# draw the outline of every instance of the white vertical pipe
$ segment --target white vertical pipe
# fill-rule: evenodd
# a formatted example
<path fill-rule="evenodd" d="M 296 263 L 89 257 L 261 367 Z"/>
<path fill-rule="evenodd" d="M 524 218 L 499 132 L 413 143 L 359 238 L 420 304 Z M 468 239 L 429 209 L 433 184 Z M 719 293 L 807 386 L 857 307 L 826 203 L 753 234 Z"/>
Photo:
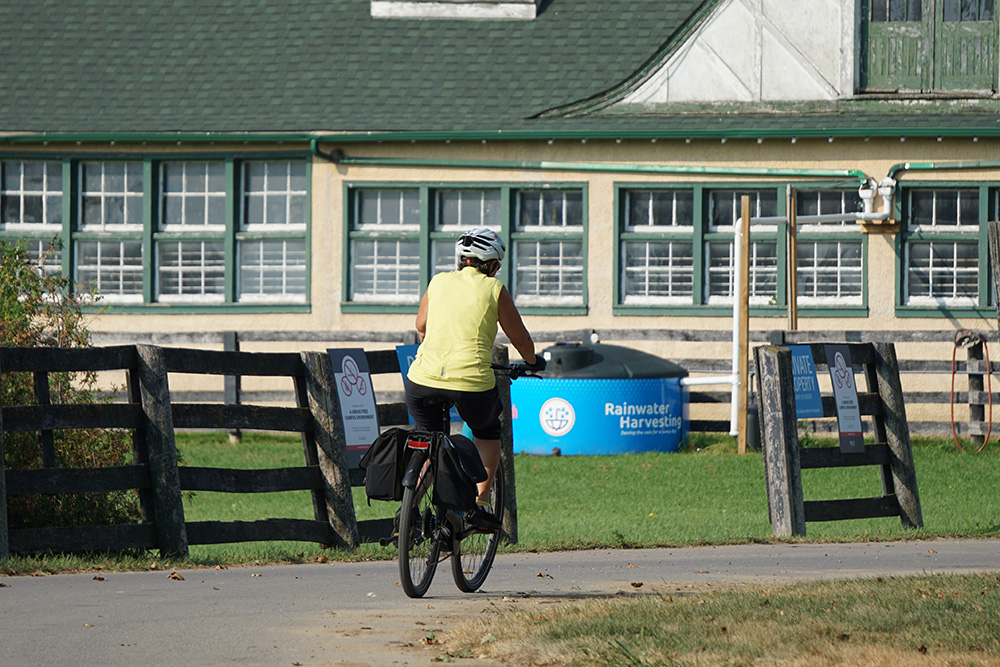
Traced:
<path fill-rule="evenodd" d="M 741 251 L 743 239 L 742 224 L 737 224 L 733 248 L 733 266 L 734 274 L 733 283 L 732 370 L 731 411 L 730 436 L 738 436 L 738 411 L 740 379 L 739 374 L 739 363 L 740 335 L 739 330 L 741 318 L 742 301 L 741 297 L 742 289 L 742 280 Z"/>

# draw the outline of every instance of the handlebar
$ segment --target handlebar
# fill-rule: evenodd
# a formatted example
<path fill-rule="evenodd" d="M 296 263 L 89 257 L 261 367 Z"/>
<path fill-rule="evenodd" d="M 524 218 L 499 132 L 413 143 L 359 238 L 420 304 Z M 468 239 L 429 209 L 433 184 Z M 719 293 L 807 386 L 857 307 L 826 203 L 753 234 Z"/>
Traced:
<path fill-rule="evenodd" d="M 490 367 L 499 375 L 506 376 L 513 380 L 519 377 L 538 377 L 539 369 L 535 369 L 524 363 L 510 364 L 506 365 L 493 363 Z"/>

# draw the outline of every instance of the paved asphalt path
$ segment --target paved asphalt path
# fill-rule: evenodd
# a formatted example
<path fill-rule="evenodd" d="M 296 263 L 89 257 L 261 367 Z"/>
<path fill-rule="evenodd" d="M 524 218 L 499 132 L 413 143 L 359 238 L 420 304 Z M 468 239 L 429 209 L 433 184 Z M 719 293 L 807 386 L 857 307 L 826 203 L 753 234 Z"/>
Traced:
<path fill-rule="evenodd" d="M 641 550 L 608 550 L 535 554 L 500 554 L 482 593 L 463 595 L 455 588 L 445 562 L 425 599 L 408 600 L 398 585 L 396 562 L 337 563 L 149 572 L 0 577 L 0 663 L 3 667 L 77 665 L 340 665 L 424 665 L 443 652 L 441 645 L 428 645 L 425 639 L 432 632 L 439 637 L 464 619 L 526 605 L 553 604 L 568 600 L 653 592 L 681 592 L 742 583 L 787 583 L 800 580 L 1000 571 L 1000 540 L 939 540 L 903 542 L 840 544 L 769 544 Z M 459 661 L 465 667 L 496 664 L 475 659 Z"/>

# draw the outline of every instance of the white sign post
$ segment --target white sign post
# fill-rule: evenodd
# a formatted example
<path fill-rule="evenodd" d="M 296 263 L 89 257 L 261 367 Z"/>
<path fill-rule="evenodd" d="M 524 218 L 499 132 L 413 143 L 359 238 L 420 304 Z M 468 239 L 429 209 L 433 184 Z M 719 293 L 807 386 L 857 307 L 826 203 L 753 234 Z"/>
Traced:
<path fill-rule="evenodd" d="M 826 345 L 826 352 L 829 371 L 833 388 L 836 407 L 839 434 L 840 450 L 844 453 L 864 453 L 863 429 L 862 425 L 856 384 L 849 349 L 846 345 Z"/>
<path fill-rule="evenodd" d="M 363 454 L 380 433 L 375 397 L 366 356 L 363 349 L 329 349 L 328 353 L 331 363 L 337 390 L 348 458 L 348 467 L 357 467 L 358 462 Z"/>

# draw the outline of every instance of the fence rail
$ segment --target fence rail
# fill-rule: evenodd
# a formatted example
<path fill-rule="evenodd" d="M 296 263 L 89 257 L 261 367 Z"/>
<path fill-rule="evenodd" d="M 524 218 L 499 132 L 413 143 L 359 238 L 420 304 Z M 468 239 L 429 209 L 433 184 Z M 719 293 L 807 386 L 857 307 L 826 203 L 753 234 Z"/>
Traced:
<path fill-rule="evenodd" d="M 0 348 L 0 373 L 16 372 L 33 373 L 39 405 L 3 407 L 0 411 L 0 561 L 13 552 L 65 551 L 158 548 L 164 556 L 186 556 L 190 545 L 269 540 L 309 541 L 349 548 L 390 535 L 392 519 L 356 521 L 351 487 L 363 485 L 362 470 L 349 467 L 338 396 L 328 355 L 316 351 L 303 353 L 218 351 L 140 345 L 77 349 Z M 237 469 L 179 466 L 174 438 L 176 428 L 224 430 L 241 429 L 299 432 L 303 441 L 303 466 L 277 469 Z M 139 494 L 142 523 L 132 525 L 12 528 L 8 525 L 7 498 L 14 495 L 108 492 L 134 489 Z M 312 497 L 314 519 L 275 518 L 253 521 L 185 521 L 181 494 L 187 490 L 244 494 L 308 490 Z M 168 376 L 178 373 L 244 376 L 287 376 L 293 381 L 295 407 L 172 402 Z M 118 428 L 131 430 L 134 465 L 82 469 L 55 467 L 52 430 Z M 123 369 L 128 376 L 127 403 L 77 404 L 48 404 L 48 373 Z M 500 381 L 503 404 L 502 464 L 507 475 L 508 503 L 504 526 L 507 539 L 517 539 L 516 505 L 510 419 L 509 381 Z M 42 452 L 38 469 L 4 469 L 3 434 L 18 431 L 38 431 Z M 371 374 L 400 372 L 394 350 L 365 352 Z M 409 417 L 403 402 L 376 404 L 381 426 L 406 425 Z M 506 348 L 496 349 L 496 360 L 506 364 Z"/>
<path fill-rule="evenodd" d="M 811 343 L 934 343 L 942 346 L 942 354 L 936 359 L 919 358 L 898 360 L 901 376 L 954 373 L 968 378 L 968 390 L 904 391 L 905 400 L 910 406 L 929 405 L 947 416 L 950 403 L 968 408 L 969 420 L 953 424 L 956 434 L 981 440 L 991 427 L 985 406 L 996 405 L 1000 414 L 1000 360 L 987 364 L 983 359 L 983 346 L 969 348 L 952 366 L 951 353 L 955 343 L 956 330 L 812 331 L 751 331 L 750 342 L 779 345 Z M 222 331 L 198 333 L 94 333 L 95 342 L 106 345 L 126 343 L 138 344 L 220 346 L 229 351 L 239 351 L 241 345 L 274 343 L 295 345 L 321 343 L 413 344 L 417 340 L 412 332 L 369 331 Z M 665 329 L 580 329 L 555 332 L 534 332 L 535 341 L 540 344 L 589 340 L 594 333 L 603 341 L 634 343 L 665 342 L 678 344 L 678 350 L 683 354 L 685 345 L 731 342 L 733 332 L 725 330 Z M 175 400 L 190 403 L 268 403 L 285 404 L 295 402 L 294 391 L 272 389 L 243 390 L 239 376 L 227 375 L 225 390 L 182 390 L 171 392 Z M 674 355 L 669 359 L 694 374 L 722 375 L 731 373 L 731 359 Z M 691 388 L 687 394 L 691 406 L 728 406 L 731 399 L 730 391 Z M 910 433 L 925 435 L 952 435 L 952 424 L 942 419 L 910 421 Z M 689 423 L 691 432 L 729 432 L 729 419 L 707 419 L 695 414 Z M 381 423 L 401 423 L 403 419 L 393 406 L 402 402 L 401 392 L 385 392 L 380 395 L 389 405 L 383 421 L 383 407 L 379 406 Z M 384 366 L 373 367 L 373 372 L 393 372 L 397 369 L 390 353 L 376 361 Z M 834 426 L 831 422 L 815 421 L 808 424 L 811 433 L 830 434 Z M 977 332 L 984 345 L 1000 341 L 997 330 Z M 988 374 L 997 376 L 996 391 L 984 391 L 984 380 Z M 189 361 L 192 373 L 199 372 L 197 364 Z M 497 341 L 506 342 L 502 334 Z"/>

